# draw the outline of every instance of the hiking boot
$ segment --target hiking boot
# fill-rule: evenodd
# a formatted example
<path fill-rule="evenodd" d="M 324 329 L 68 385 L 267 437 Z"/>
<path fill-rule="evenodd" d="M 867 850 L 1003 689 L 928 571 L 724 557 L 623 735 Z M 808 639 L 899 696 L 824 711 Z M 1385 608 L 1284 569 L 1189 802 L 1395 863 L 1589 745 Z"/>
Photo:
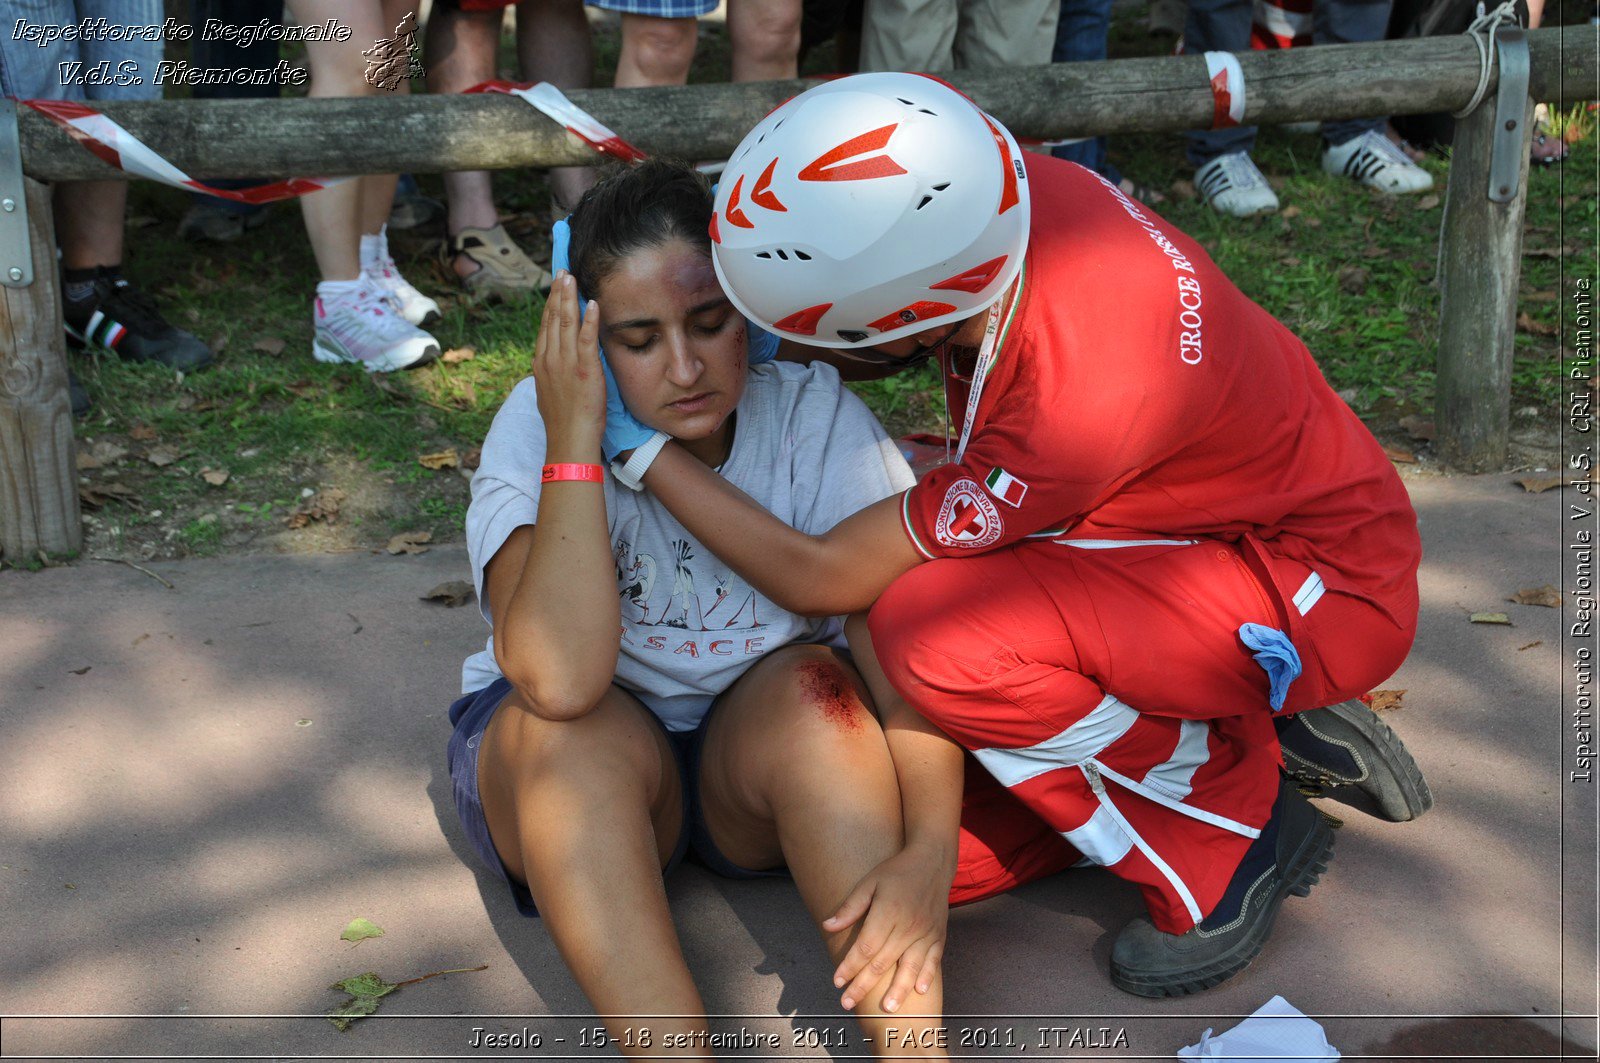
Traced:
<path fill-rule="evenodd" d="M 194 242 L 231 242 L 240 238 L 247 230 L 256 228 L 271 219 L 265 206 L 247 210 L 232 209 L 218 200 L 195 202 L 180 221 L 177 231 L 180 238 Z"/>
<path fill-rule="evenodd" d="M 1322 167 L 1326 173 L 1348 176 L 1364 185 L 1389 194 L 1406 194 L 1428 190 L 1433 187 L 1433 178 L 1406 155 L 1404 151 L 1379 130 L 1369 130 L 1346 142 L 1325 148 L 1322 157 Z"/>
<path fill-rule="evenodd" d="M 1237 218 L 1278 211 L 1280 203 L 1268 182 L 1246 152 L 1234 152 L 1219 156 L 1202 165 L 1196 172 L 1194 183 L 1200 198 L 1220 212 Z"/>
<path fill-rule="evenodd" d="M 364 280 L 354 291 L 337 295 L 317 295 L 314 306 L 315 334 L 313 344 L 313 356 L 321 362 L 361 364 L 368 372 L 386 372 L 417 367 L 432 361 L 439 355 L 439 346 L 432 335 L 404 320 L 394 308 L 386 295 Z"/>
<path fill-rule="evenodd" d="M 1282 782 L 1271 819 L 1248 849 L 1219 903 L 1205 919 L 1182 935 L 1160 932 L 1146 917 L 1136 918 L 1121 931 L 1113 945 L 1110 968 L 1112 983 L 1126 992 L 1147 997 L 1179 997 L 1215 987 L 1243 970 L 1261 952 L 1283 899 L 1288 895 L 1306 896 L 1332 859 L 1334 836 L 1329 822 L 1288 781 Z"/>
<path fill-rule="evenodd" d="M 1392 822 L 1414 820 L 1432 807 L 1433 799 L 1425 778 L 1397 735 L 1370 708 L 1357 699 L 1275 720 L 1284 761 L 1284 774 L 1309 796 L 1331 798 Z"/>
<path fill-rule="evenodd" d="M 113 351 L 126 360 L 138 362 L 153 362 L 188 373 L 204 368 L 214 360 L 213 351 L 193 335 L 166 322 L 149 296 L 134 287 L 114 271 L 102 268 L 94 278 L 92 292 L 79 300 L 63 297 L 63 314 L 68 346 Z"/>

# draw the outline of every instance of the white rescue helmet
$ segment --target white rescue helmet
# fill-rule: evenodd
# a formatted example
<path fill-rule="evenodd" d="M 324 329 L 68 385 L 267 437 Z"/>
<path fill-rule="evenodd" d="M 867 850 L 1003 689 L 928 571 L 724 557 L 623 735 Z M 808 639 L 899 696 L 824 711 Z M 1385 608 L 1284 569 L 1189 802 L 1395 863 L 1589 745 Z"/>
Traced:
<path fill-rule="evenodd" d="M 744 137 L 721 177 L 711 224 L 712 258 L 721 284 L 739 311 L 779 335 L 822 347 L 861 347 L 909 336 L 940 324 L 964 319 L 990 306 L 1004 293 L 1022 266 L 1029 233 L 1030 197 L 1020 150 L 1011 134 L 955 88 L 925 75 L 887 72 L 850 76 L 817 86 L 779 106 Z"/>

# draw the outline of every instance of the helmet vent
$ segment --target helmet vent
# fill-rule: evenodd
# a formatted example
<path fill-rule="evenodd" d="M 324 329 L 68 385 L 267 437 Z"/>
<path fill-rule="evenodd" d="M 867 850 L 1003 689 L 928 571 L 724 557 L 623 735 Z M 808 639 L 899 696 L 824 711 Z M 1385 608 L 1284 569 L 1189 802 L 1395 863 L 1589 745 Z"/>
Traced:
<path fill-rule="evenodd" d="M 797 249 L 774 248 L 768 251 L 757 252 L 754 257 L 770 261 L 774 259 L 785 261 L 789 261 L 791 255 L 795 258 L 802 261 L 811 261 L 813 256 Z"/>
<path fill-rule="evenodd" d="M 788 261 L 788 256 L 783 249 L 777 249 L 776 252 L 778 258 L 784 261 Z"/>
<path fill-rule="evenodd" d="M 774 256 L 769 252 L 758 252 L 755 257 L 762 259 L 769 260 Z"/>
<path fill-rule="evenodd" d="M 866 339 L 868 334 L 864 331 L 840 329 L 838 332 L 839 337 L 847 342 L 856 343 Z"/>
<path fill-rule="evenodd" d="M 925 195 L 921 200 L 915 209 L 919 211 L 933 201 L 933 195 Z"/>
<path fill-rule="evenodd" d="M 945 182 L 937 185 L 932 186 L 932 191 L 937 192 L 941 192 L 949 188 L 950 186 L 949 182 Z"/>
<path fill-rule="evenodd" d="M 810 261 L 813 257 L 797 249 L 793 252 L 797 258 L 803 261 Z"/>

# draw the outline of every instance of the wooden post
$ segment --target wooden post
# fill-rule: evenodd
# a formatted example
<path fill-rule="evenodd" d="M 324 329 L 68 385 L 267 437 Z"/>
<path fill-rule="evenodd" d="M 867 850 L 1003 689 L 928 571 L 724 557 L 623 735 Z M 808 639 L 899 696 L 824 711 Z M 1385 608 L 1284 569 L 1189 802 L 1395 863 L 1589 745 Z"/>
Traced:
<path fill-rule="evenodd" d="M 1440 324 L 1436 387 L 1437 444 L 1441 458 L 1451 467 L 1470 472 L 1496 471 L 1504 465 L 1508 445 L 1513 352 L 1534 101 L 1527 99 L 1521 121 L 1519 188 L 1513 200 L 1499 204 L 1488 199 L 1493 136 L 1496 131 L 1496 99 L 1490 92 L 1472 113 L 1456 123 L 1443 222 L 1440 256 Z"/>
<path fill-rule="evenodd" d="M 34 281 L 25 288 L 0 287 L 0 556 L 12 563 L 32 562 L 40 551 L 54 555 L 76 552 L 82 544 L 72 419 L 68 400 L 66 360 L 49 186 L 28 178 L 26 190 Z"/>

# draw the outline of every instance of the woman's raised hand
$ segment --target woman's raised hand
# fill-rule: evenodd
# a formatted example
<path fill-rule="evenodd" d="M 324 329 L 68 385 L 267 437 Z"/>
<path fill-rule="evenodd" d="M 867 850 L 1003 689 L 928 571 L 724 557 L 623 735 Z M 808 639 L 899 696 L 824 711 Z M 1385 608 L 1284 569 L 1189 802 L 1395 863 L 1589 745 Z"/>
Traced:
<path fill-rule="evenodd" d="M 939 972 L 948 926 L 948 898 L 955 867 L 948 856 L 930 847 L 909 846 L 869 871 L 822 926 L 825 932 L 838 933 L 860 922 L 860 932 L 834 973 L 835 987 L 843 989 L 841 1004 L 851 1010 L 892 970 L 894 975 L 880 1002 L 883 1011 L 894 1012 L 905 1002 L 912 989 L 925 994 Z"/>
<path fill-rule="evenodd" d="M 557 274 L 546 304 L 537 340 L 532 372 L 537 388 L 537 403 L 547 431 L 549 460 L 595 461 L 606 422 L 607 389 L 598 348 L 599 314 L 597 304 L 591 301 L 580 323 L 577 287 L 572 275 L 563 271 Z"/>

